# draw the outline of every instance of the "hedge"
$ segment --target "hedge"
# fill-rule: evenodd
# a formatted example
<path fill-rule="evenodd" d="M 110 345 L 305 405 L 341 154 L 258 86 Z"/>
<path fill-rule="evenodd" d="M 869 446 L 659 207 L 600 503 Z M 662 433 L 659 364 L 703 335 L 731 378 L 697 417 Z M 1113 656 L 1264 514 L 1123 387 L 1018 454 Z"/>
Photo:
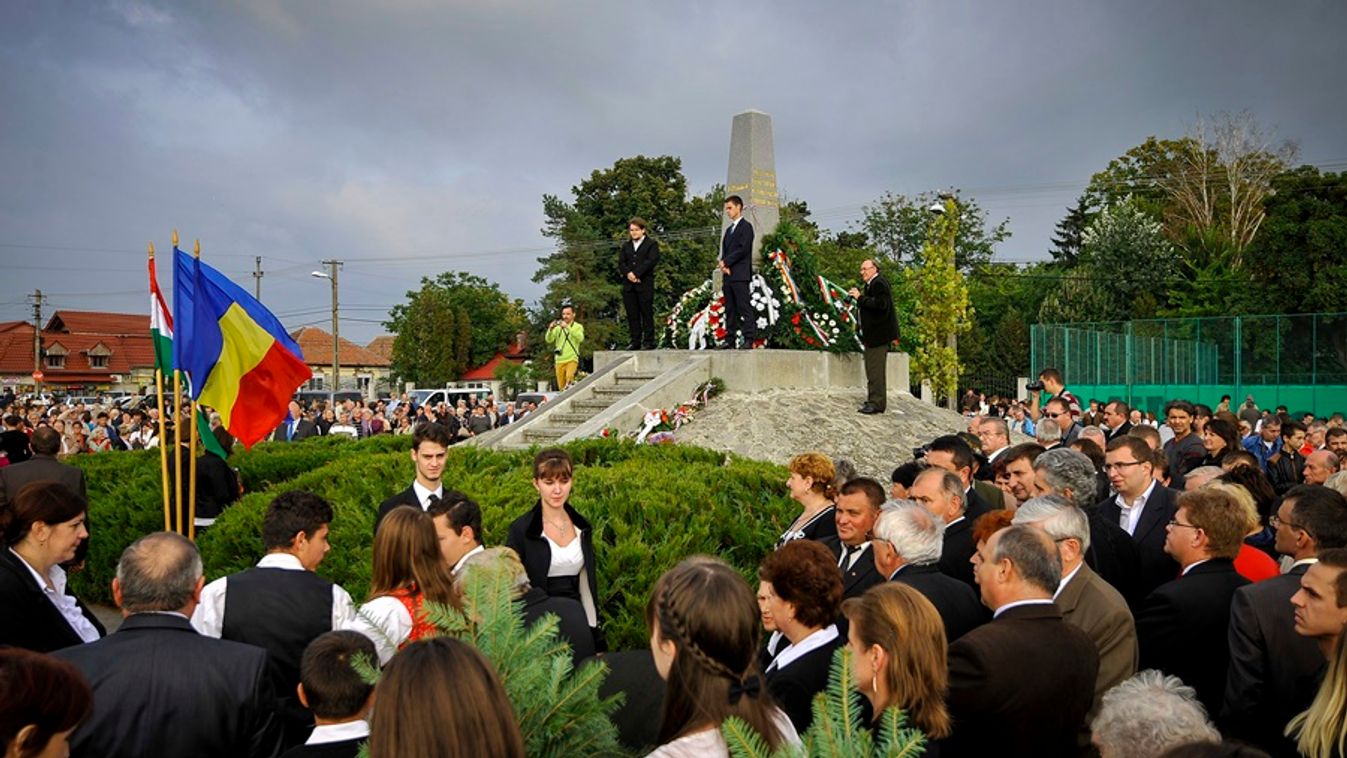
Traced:
<path fill-rule="evenodd" d="M 594 524 L 600 599 L 610 646 L 615 650 L 645 646 L 644 606 L 657 576 L 690 553 L 716 554 L 736 567 L 755 585 L 755 568 L 799 510 L 786 496 L 784 468 L 700 448 L 674 445 L 635 445 L 630 440 L 582 441 L 566 446 L 578 465 L 571 503 Z M 307 488 L 331 501 L 336 511 L 329 538 L 333 547 L 318 572 L 345 587 L 359 602 L 368 591 L 373 521 L 379 502 L 409 485 L 414 475 L 407 437 L 387 436 L 364 441 L 324 440 L 260 445 L 230 459 L 241 470 L 249 493 L 200 538 L 208 580 L 252 566 L 262 553 L 260 531 L 265 508 L 278 491 Z M 108 586 L 120 551 L 139 535 L 163 527 L 155 452 L 92 455 L 79 461 L 89 479 L 91 540 L 88 569 L 72 578 L 72 586 L 84 599 L 109 602 Z M 538 496 L 531 485 L 532 451 L 497 452 L 476 447 L 456 447 L 450 450 L 443 478 L 446 486 L 464 491 L 482 505 L 487 544 L 502 544 L 510 522 L 533 506 Z"/>

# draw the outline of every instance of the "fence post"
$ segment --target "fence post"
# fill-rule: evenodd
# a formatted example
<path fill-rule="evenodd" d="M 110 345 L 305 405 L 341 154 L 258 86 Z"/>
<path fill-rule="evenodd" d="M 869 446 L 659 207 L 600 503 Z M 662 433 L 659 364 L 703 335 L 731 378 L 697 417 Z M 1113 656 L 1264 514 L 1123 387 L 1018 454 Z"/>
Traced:
<path fill-rule="evenodd" d="M 1135 378 L 1133 365 L 1134 345 L 1134 337 L 1133 322 L 1130 320 L 1125 323 L 1124 354 L 1124 375 L 1126 390 L 1126 399 L 1128 406 L 1132 407 L 1134 401 L 1133 390 L 1133 383 Z"/>
<path fill-rule="evenodd" d="M 1242 316 L 1234 316 L 1233 323 L 1234 344 L 1232 353 L 1234 362 L 1234 386 L 1233 399 L 1243 398 L 1242 383 Z"/>

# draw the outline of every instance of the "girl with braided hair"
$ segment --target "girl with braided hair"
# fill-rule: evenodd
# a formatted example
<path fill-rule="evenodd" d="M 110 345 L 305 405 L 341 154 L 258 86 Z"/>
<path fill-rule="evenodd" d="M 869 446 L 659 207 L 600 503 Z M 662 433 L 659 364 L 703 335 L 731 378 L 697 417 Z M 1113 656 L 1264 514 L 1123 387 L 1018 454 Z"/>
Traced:
<path fill-rule="evenodd" d="M 658 672 L 667 685 L 659 737 L 661 746 L 648 755 L 654 758 L 701 758 L 705 756 L 728 756 L 728 747 L 719 730 L 723 721 L 733 715 L 743 720 L 774 749 L 784 744 L 800 744 L 799 736 L 788 718 L 777 708 L 762 681 L 755 658 L 759 644 L 758 609 L 755 596 L 744 579 L 724 562 L 705 556 L 692 556 L 664 574 L 655 585 L 646 613 L 651 633 L 650 646 Z"/>

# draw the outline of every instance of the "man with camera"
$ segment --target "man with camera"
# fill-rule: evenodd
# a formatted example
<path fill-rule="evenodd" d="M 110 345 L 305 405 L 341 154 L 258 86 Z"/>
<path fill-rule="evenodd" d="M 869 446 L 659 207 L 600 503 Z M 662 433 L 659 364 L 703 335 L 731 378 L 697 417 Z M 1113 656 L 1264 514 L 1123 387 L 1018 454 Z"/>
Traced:
<path fill-rule="evenodd" d="M 1040 392 L 1046 390 L 1051 396 L 1048 400 L 1059 399 L 1065 402 L 1069 409 L 1073 421 L 1079 420 L 1082 411 L 1080 400 L 1065 388 L 1061 372 L 1054 368 L 1046 368 L 1039 374 L 1038 381 L 1027 385 L 1026 389 L 1030 392 L 1030 401 L 1029 414 L 1033 421 L 1037 422 L 1040 418 Z M 1065 419 L 1061 419 L 1059 423 L 1066 427 Z"/>
<path fill-rule="evenodd" d="M 574 308 L 568 304 L 562 307 L 561 318 L 550 323 L 546 332 L 545 340 L 553 349 L 558 391 L 563 391 L 574 380 L 579 364 L 579 346 L 584 340 L 584 327 L 575 321 Z"/>

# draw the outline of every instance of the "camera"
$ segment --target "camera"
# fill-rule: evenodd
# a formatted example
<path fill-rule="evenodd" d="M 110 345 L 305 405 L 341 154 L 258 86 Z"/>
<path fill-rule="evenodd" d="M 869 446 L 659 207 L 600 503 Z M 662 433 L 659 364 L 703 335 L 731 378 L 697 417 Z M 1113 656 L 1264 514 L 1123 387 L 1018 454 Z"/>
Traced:
<path fill-rule="evenodd" d="M 925 456 L 929 450 L 929 445 L 924 445 L 912 449 L 912 454 L 914 459 L 919 460 L 925 457 Z"/>
<path fill-rule="evenodd" d="M 1044 390 L 1045 386 L 1043 381 L 1039 380 L 1026 385 L 1026 389 L 1030 391 L 1035 391 L 1035 392 Z"/>

